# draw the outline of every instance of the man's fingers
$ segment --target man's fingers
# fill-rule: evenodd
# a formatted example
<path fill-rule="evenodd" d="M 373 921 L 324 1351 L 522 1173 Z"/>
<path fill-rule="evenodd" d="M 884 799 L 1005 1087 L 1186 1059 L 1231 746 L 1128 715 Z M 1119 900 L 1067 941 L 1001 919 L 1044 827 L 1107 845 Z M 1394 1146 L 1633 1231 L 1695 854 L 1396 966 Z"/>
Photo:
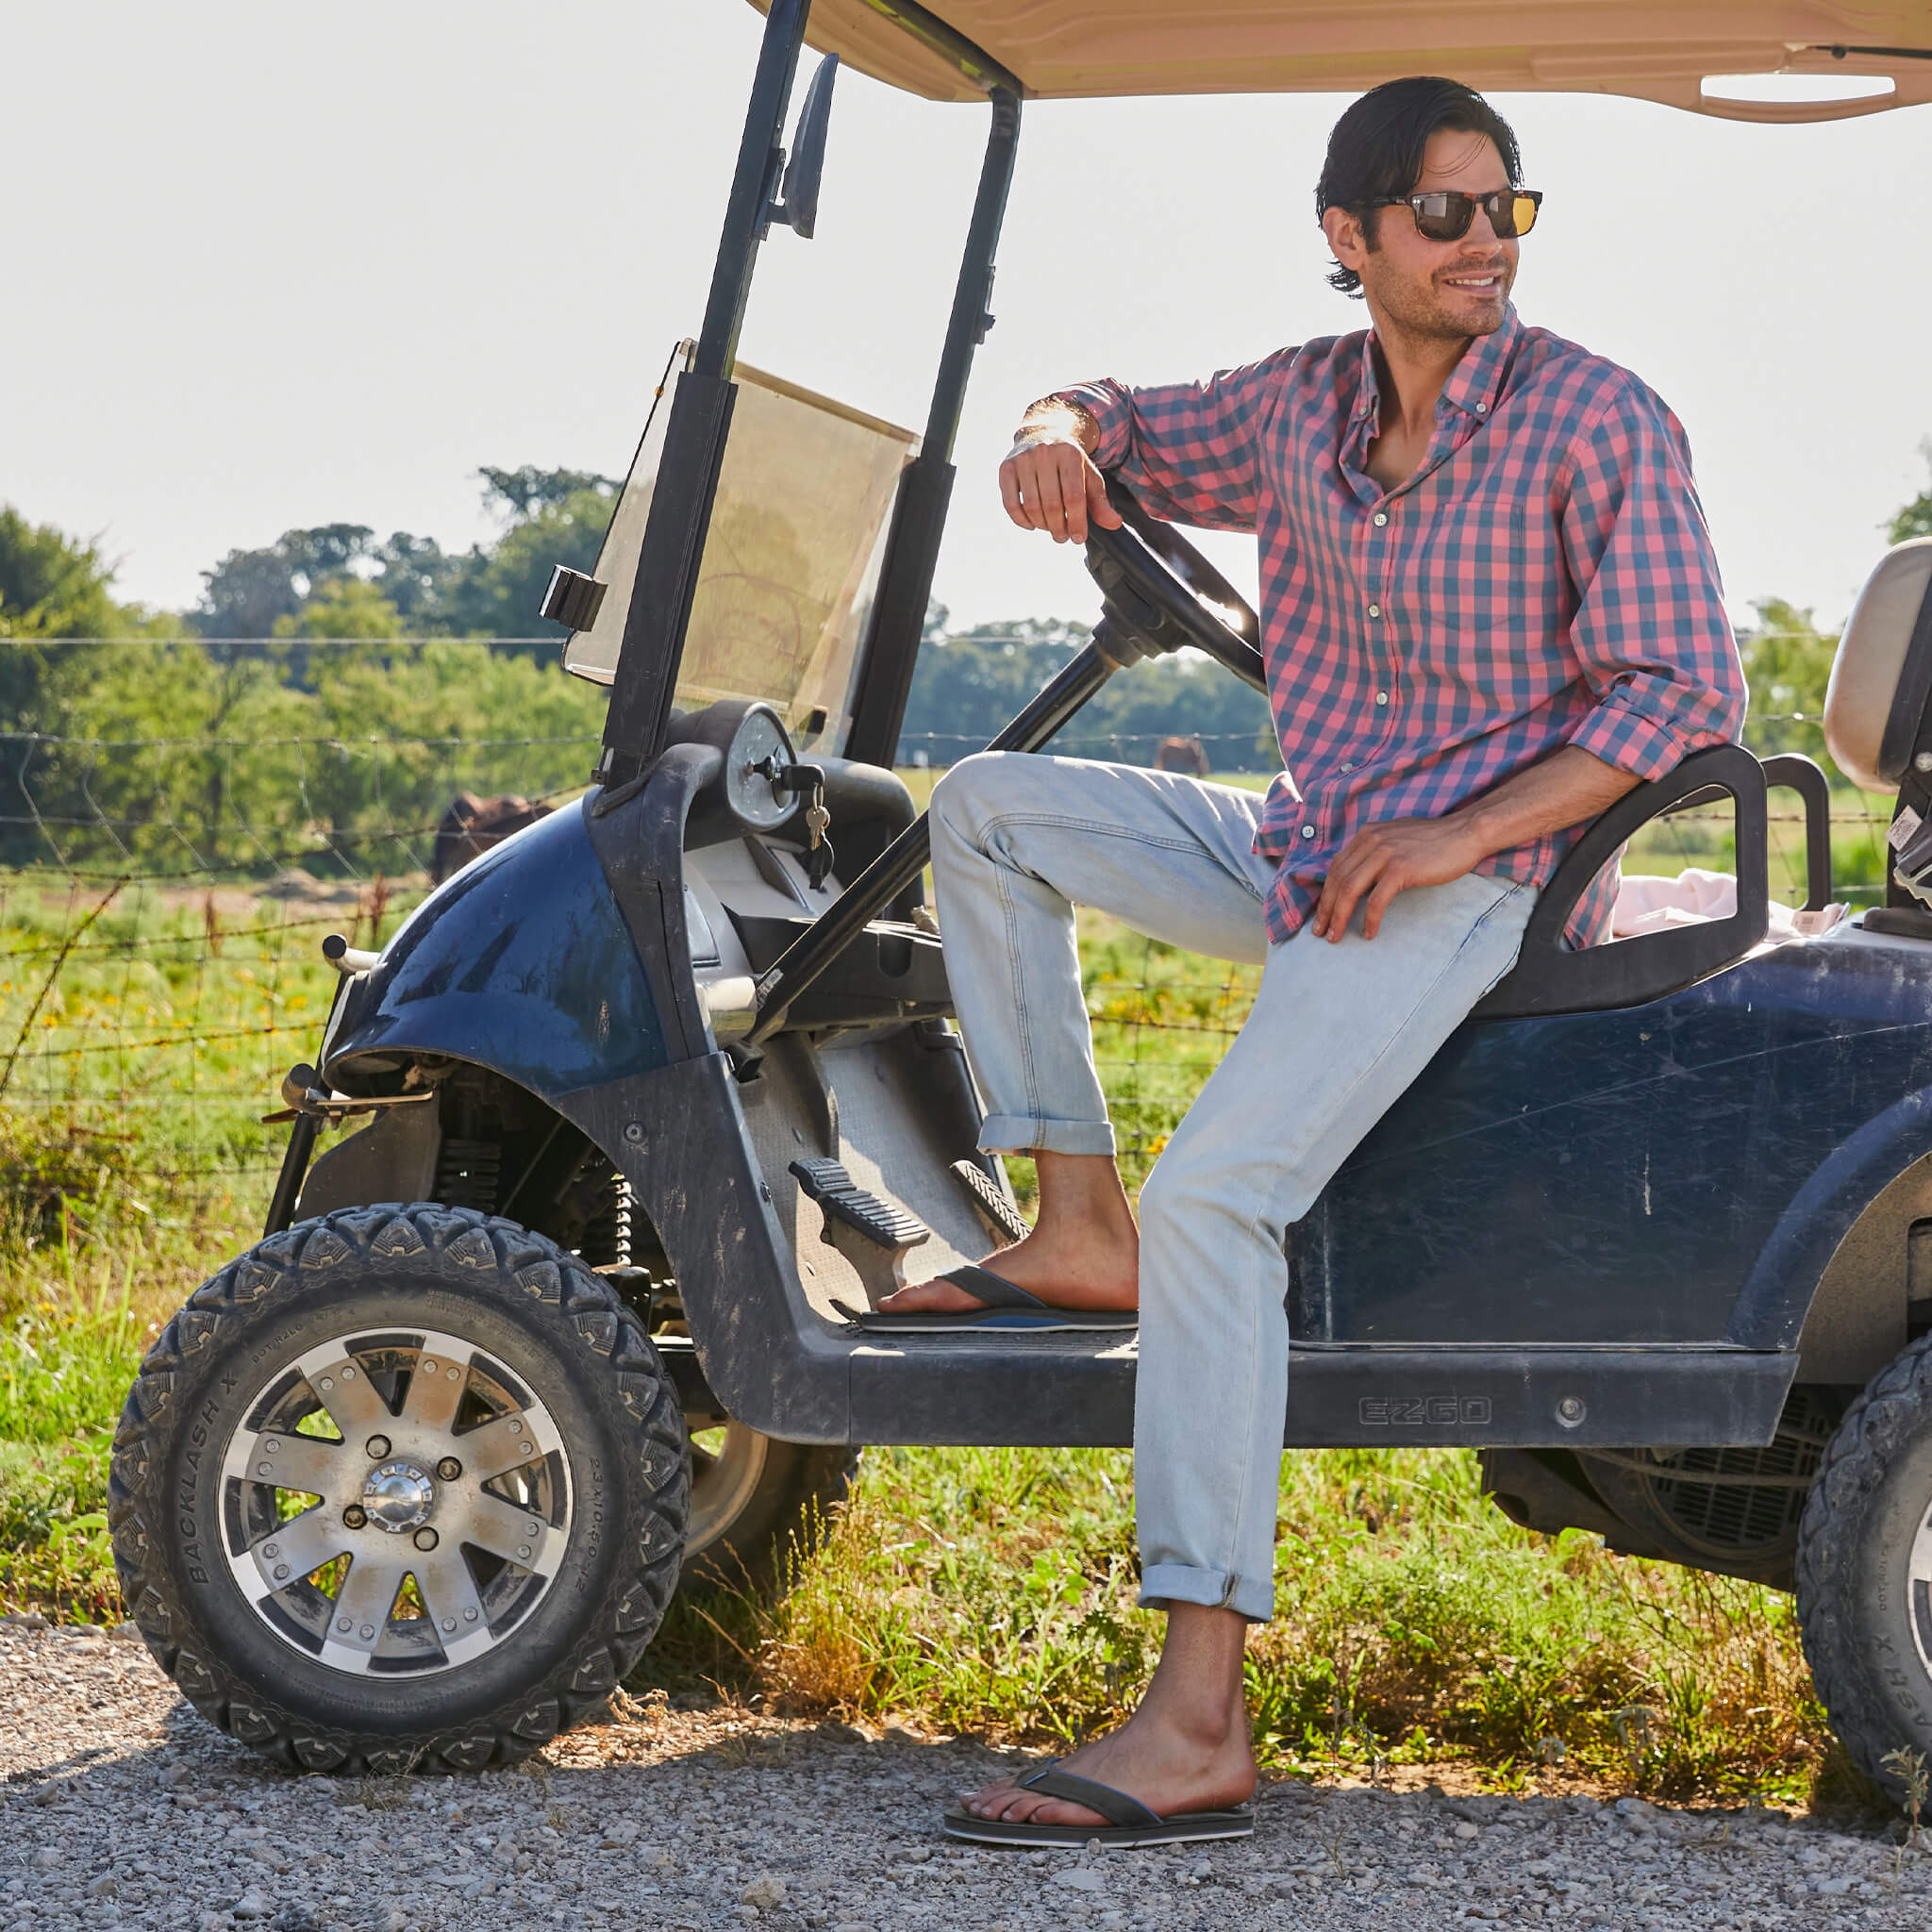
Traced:
<path fill-rule="evenodd" d="M 1366 879 L 1357 881 L 1341 881 L 1336 885 L 1333 899 L 1322 920 L 1321 936 L 1331 943 L 1340 941 L 1346 932 L 1353 916 L 1356 906 L 1368 883 Z"/>
<path fill-rule="evenodd" d="M 1010 458 L 1000 466 L 999 482 L 1002 500 L 1009 519 L 1023 529 L 1033 527 L 1025 509 L 1018 472 L 1020 460 L 1016 458 Z"/>
<path fill-rule="evenodd" d="M 1388 907 L 1403 887 L 1402 875 L 1391 867 L 1377 882 L 1368 896 L 1363 908 L 1363 937 L 1368 940 L 1375 938 Z"/>
<path fill-rule="evenodd" d="M 1076 442 L 1058 440 L 1017 445 L 1000 465 L 1001 500 L 1010 520 L 1021 528 L 1044 530 L 1058 541 L 1085 542 L 1091 522 L 1109 528 L 1119 528 L 1123 520 L 1106 500 L 1105 483 Z"/>
<path fill-rule="evenodd" d="M 1376 841 L 1358 836 L 1342 850 L 1329 871 L 1316 912 L 1320 937 L 1337 944 L 1346 934 L 1359 902 L 1388 872 L 1391 862 L 1389 856 Z"/>
<path fill-rule="evenodd" d="M 1058 475 L 1065 520 L 1066 536 L 1069 541 L 1084 543 L 1087 534 L 1088 490 L 1086 480 L 1087 465 L 1081 452 L 1072 444 L 1059 444 L 1055 449 Z"/>
<path fill-rule="evenodd" d="M 1033 485 L 1037 526 L 1047 531 L 1057 542 L 1066 541 L 1066 511 L 1062 497 L 1059 474 L 1049 454 L 1043 454 L 1036 469 Z"/>
<path fill-rule="evenodd" d="M 1087 505 L 1091 519 L 1102 528 L 1121 528 L 1124 520 L 1108 498 L 1105 479 L 1090 462 L 1084 465 L 1087 490 Z"/>
<path fill-rule="evenodd" d="M 1312 923 L 1318 936 L 1329 936 L 1336 910 L 1355 875 L 1369 857 L 1361 836 L 1357 834 L 1346 843 L 1331 863 L 1324 882 Z"/>

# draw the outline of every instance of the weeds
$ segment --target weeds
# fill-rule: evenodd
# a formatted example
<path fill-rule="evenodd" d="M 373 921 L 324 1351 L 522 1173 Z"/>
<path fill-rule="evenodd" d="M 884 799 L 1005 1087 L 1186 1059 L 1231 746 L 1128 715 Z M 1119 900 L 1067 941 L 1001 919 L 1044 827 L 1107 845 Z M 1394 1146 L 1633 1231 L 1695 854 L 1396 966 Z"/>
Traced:
<path fill-rule="evenodd" d="M 1880 1760 L 1881 1767 L 1898 1778 L 1905 1790 L 1900 1805 L 1907 1824 L 1907 1837 L 1905 1848 L 1917 1849 L 1923 1813 L 1928 1794 L 1927 1760 L 1924 1755 L 1901 1747 L 1886 1754 Z"/>
<path fill-rule="evenodd" d="M 1296 1454 L 1283 1471 L 1277 1618 L 1250 1638 L 1246 1676 L 1257 1752 L 1269 1771 L 1385 1776 L 1393 1766 L 1464 1761 L 1499 1790 L 1553 1780 L 1659 1794 L 1804 1797 L 1823 1759 L 1824 1725 L 1811 1698 L 1788 1600 L 1744 1584 L 1707 1591 L 1684 1571 L 1609 1556 L 1594 1537 L 1543 1538 L 1515 1527 L 1481 1499 L 1474 1458 L 1457 1451 Z M 679 1598 L 633 1685 L 714 1691 L 778 1712 L 878 1723 L 902 1713 L 927 1726 L 1062 1749 L 1120 1721 L 1139 1699 L 1158 1656 L 1161 1620 L 1136 1607 L 1128 1458 L 1120 1452 L 899 1448 L 874 1452 L 810 1563 L 792 1562 L 783 1592 Z M 1775 1721 L 1763 1716 L 1765 1682 L 1776 1685 Z"/>
<path fill-rule="evenodd" d="M 1271 1771 L 1371 1773 L 1459 1759 L 1499 1788 L 1563 1779 L 1668 1795 L 1803 1796 L 1826 1763 L 1826 1733 L 1805 1674 L 1790 1601 L 1769 1591 L 1610 1556 L 1593 1535 L 1542 1538 L 1511 1525 L 1482 1498 L 1474 1458 L 1458 1452 L 1333 1452 L 1288 1457 L 1277 1504 L 1279 1618 L 1251 1639 L 1246 1674 L 1258 1750 Z M 255 1239 L 277 1146 L 256 1120 L 282 1066 L 311 1048 L 329 986 L 312 942 L 261 905 L 198 894 L 175 907 L 124 896 L 102 913 L 42 1001 L 43 968 L 0 985 L 0 1044 L 28 1037 L 0 1130 L 0 1603 L 104 1620 L 121 1614 L 103 1524 L 108 1436 L 146 1341 L 208 1272 Z M 708 1688 L 780 1711 L 979 1732 L 1001 1740 L 1064 1746 L 1119 1722 L 1140 1698 L 1158 1654 L 1160 1619 L 1137 1607 L 1130 1458 L 1119 1452 L 1002 1449 L 873 1450 L 849 1501 L 782 1592 L 679 1594 L 633 1686 L 641 1694 Z M 1143 1172 L 1247 1007 L 1255 977 L 1082 920 L 1088 996 L 1130 1179 Z M 7 909 L 21 958 L 61 944 L 64 913 L 19 890 Z M 202 976 L 219 932 L 219 974 Z"/>

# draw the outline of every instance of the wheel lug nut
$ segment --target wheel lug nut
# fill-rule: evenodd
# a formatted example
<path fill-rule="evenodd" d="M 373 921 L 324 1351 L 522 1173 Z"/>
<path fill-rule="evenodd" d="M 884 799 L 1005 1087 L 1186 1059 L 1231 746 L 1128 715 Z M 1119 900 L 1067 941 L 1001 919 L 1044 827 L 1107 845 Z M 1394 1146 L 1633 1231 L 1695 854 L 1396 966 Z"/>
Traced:
<path fill-rule="evenodd" d="M 366 1524 L 367 1519 L 366 1512 L 360 1506 L 352 1504 L 343 1509 L 342 1520 L 345 1526 L 352 1529 L 358 1529 Z"/>
<path fill-rule="evenodd" d="M 425 1527 L 416 1531 L 413 1538 L 414 1546 L 420 1551 L 427 1553 L 434 1550 L 438 1546 L 439 1539 L 436 1529 Z"/>
<path fill-rule="evenodd" d="M 437 1465 L 437 1474 L 442 1481 L 455 1481 L 462 1474 L 462 1466 L 459 1460 L 454 1457 L 443 1457 Z"/>
<path fill-rule="evenodd" d="M 391 1449 L 391 1443 L 388 1438 L 380 1435 L 371 1436 L 366 1444 L 366 1452 L 372 1459 L 379 1460 L 389 1456 Z"/>

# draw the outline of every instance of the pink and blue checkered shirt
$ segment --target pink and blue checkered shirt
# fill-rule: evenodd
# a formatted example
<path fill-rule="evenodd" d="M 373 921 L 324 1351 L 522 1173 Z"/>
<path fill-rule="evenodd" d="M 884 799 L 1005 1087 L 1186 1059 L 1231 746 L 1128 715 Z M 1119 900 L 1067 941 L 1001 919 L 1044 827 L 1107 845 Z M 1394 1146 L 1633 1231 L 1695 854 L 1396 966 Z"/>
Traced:
<path fill-rule="evenodd" d="M 1263 649 L 1285 771 L 1270 789 L 1255 849 L 1280 861 L 1266 910 L 1271 939 L 1284 941 L 1311 913 L 1331 862 L 1357 829 L 1378 820 L 1439 817 L 1568 743 L 1644 779 L 1661 776 L 1690 751 L 1739 736 L 1745 687 L 1681 427 L 1658 397 L 1627 371 L 1546 331 L 1521 325 L 1512 307 L 1499 331 L 1473 342 L 1440 397 L 1430 446 L 1414 475 L 1387 492 L 1365 471 L 1380 404 L 1368 331 L 1314 341 L 1196 384 L 1132 389 L 1108 379 L 1058 391 L 1090 410 L 1101 429 L 1096 463 L 1120 472 L 1149 511 L 1171 521 L 1258 535 Z M 1581 828 L 1495 853 L 1477 871 L 1543 886 Z M 1569 928 L 1573 945 L 1607 939 L 1617 877 L 1611 866 L 1583 897 Z"/>

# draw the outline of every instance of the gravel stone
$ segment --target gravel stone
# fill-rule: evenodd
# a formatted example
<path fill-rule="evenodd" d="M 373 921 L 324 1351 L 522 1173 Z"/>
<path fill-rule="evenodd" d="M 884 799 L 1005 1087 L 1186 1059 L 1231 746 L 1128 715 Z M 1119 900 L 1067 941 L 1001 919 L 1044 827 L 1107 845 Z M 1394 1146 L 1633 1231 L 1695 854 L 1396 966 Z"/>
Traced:
<path fill-rule="evenodd" d="M 625 1719 L 564 1735 L 524 1768 L 475 1776 L 333 1780 L 281 1771 L 202 1723 L 136 1643 L 65 1636 L 16 1617 L 0 1631 L 0 1932 L 120 1926 L 173 1932 L 712 1932 L 741 1922 L 779 1932 L 1033 1932 L 1044 1919 L 1073 1932 L 1425 1932 L 1491 1925 L 1616 1932 L 1922 1932 L 1932 1925 L 1932 1849 L 1769 1810 L 1679 1809 L 1635 1800 L 1551 1799 L 1284 1784 L 1263 1788 L 1253 1843 L 1129 1852 L 1083 1846 L 1013 1853 L 951 1842 L 936 1830 L 944 1802 L 1013 1763 L 968 1741 L 920 1739 L 903 1723 L 890 1730 L 781 1722 L 730 1707 L 623 1700 Z"/>

